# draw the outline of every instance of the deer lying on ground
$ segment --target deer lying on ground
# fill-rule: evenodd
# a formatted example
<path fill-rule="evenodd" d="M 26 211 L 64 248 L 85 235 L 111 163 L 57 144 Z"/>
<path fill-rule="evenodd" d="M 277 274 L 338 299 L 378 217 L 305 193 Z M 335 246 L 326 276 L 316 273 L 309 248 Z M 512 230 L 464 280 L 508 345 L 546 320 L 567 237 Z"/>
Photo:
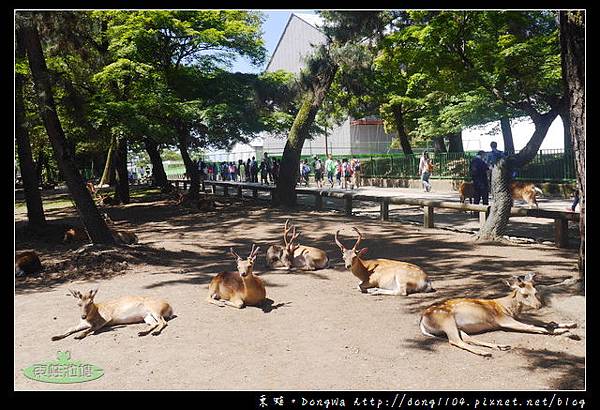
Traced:
<path fill-rule="evenodd" d="M 86 230 L 82 227 L 74 227 L 66 230 L 63 239 L 63 243 L 74 242 L 89 242 L 90 240 Z M 114 239 L 117 243 L 130 244 L 134 244 L 138 242 L 138 238 L 136 234 L 130 231 L 124 230 L 119 230 L 109 227 Z"/>
<path fill-rule="evenodd" d="M 265 303 L 266 293 L 265 286 L 262 280 L 253 274 L 253 266 L 260 248 L 253 244 L 252 249 L 248 257 L 244 259 L 237 254 L 231 247 L 230 254 L 236 258 L 237 264 L 237 272 L 223 272 L 216 275 L 211 281 L 209 285 L 209 293 L 207 299 L 208 302 L 222 307 L 227 306 L 231 306 L 239 309 L 245 306 L 256 306 Z"/>
<path fill-rule="evenodd" d="M 82 310 L 80 324 L 68 329 L 63 334 L 51 337 L 52 341 L 60 340 L 76 332 L 83 331 L 74 339 L 82 339 L 91 333 L 107 326 L 111 326 L 121 324 L 146 323 L 150 326 L 147 330 L 139 332 L 137 336 L 144 336 L 150 333 L 157 336 L 167 325 L 166 319 L 173 317 L 173 309 L 167 301 L 145 297 L 133 296 L 126 296 L 109 302 L 95 303 L 94 298 L 98 289 L 91 290 L 83 294 L 78 291 L 69 289 L 70 293 L 78 300 L 78 304 Z"/>
<path fill-rule="evenodd" d="M 15 272 L 16 276 L 32 275 L 38 273 L 42 270 L 41 262 L 36 252 L 32 251 L 27 251 L 16 255 L 15 262 Z"/>
<path fill-rule="evenodd" d="M 357 249 L 362 239 L 362 235 L 356 227 L 351 228 L 358 234 L 358 238 L 352 249 L 347 249 L 340 241 L 338 237 L 339 229 L 335 234 L 335 242 L 341 250 L 346 269 L 348 269 L 360 280 L 358 288 L 361 292 L 373 295 L 401 295 L 405 296 L 412 293 L 423 292 L 434 292 L 432 285 L 425 271 L 416 265 L 410 263 L 389 259 L 374 259 L 368 260 L 361 258 L 367 252 L 368 248 Z"/>
<path fill-rule="evenodd" d="M 543 327 L 522 323 L 516 319 L 524 307 L 539 309 L 542 305 L 538 297 L 533 281 L 534 274 L 530 273 L 522 277 L 514 277 L 514 283 L 506 282 L 511 289 L 511 293 L 507 296 L 495 299 L 482 299 L 460 298 L 437 303 L 427 308 L 422 315 L 420 322 L 420 329 L 423 334 L 434 337 L 446 335 L 450 344 L 481 356 L 492 356 L 488 351 L 472 346 L 480 346 L 502 350 L 509 350 L 510 346 L 490 343 L 479 341 L 468 334 L 503 329 L 514 330 L 524 332 L 555 335 L 566 333 L 568 329 L 576 327 L 576 323 L 567 323 L 559 324 L 552 322 Z"/>
<path fill-rule="evenodd" d="M 313 247 L 300 245 L 293 242 L 298 238 L 300 234 L 296 232 L 296 226 L 289 226 L 289 220 L 285 221 L 283 238 L 284 240 L 284 246 L 274 245 L 267 250 L 267 264 L 274 269 L 281 269 L 290 270 L 294 268 L 298 268 L 304 270 L 314 270 L 327 268 L 329 264 L 329 260 L 327 254 L 323 250 Z M 292 231 L 289 240 L 287 235 Z"/>
<path fill-rule="evenodd" d="M 531 183 L 526 183 L 513 181 L 511 184 L 511 194 L 514 201 L 516 199 L 526 201 L 529 207 L 532 208 L 535 204 L 535 207 L 539 207 L 537 200 L 537 195 L 543 195 L 543 191 Z M 462 182 L 459 187 L 458 190 L 460 197 L 460 202 L 464 203 L 467 197 L 471 203 L 474 196 L 474 188 L 472 182 Z"/>

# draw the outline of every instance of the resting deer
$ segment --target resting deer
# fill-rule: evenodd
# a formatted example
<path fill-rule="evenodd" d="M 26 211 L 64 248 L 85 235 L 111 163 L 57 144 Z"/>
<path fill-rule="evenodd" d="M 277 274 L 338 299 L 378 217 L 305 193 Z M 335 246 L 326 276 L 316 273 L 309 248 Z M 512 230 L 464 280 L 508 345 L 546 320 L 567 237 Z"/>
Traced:
<path fill-rule="evenodd" d="M 227 306 L 231 306 L 239 309 L 247 305 L 254 306 L 260 305 L 264 303 L 266 295 L 265 285 L 262 280 L 253 274 L 253 266 L 260 248 L 253 244 L 252 249 L 248 257 L 244 259 L 237 254 L 231 247 L 230 254 L 236 258 L 237 264 L 237 272 L 222 272 L 213 277 L 209 285 L 209 293 L 207 299 L 208 302 L 222 307 Z"/>
<path fill-rule="evenodd" d="M 157 336 L 167 325 L 166 319 L 173 317 L 173 309 L 167 301 L 150 298 L 134 296 L 126 296 L 109 302 L 95 303 L 94 298 L 98 290 L 94 289 L 84 294 L 78 291 L 69 289 L 70 293 L 78 300 L 78 304 L 82 310 L 80 324 L 68 329 L 63 334 L 51 337 L 52 341 L 60 340 L 74 333 L 82 331 L 75 339 L 82 339 L 91 333 L 108 326 L 146 322 L 149 326 L 147 330 L 139 332 L 137 336 L 144 336 L 150 333 Z"/>
<path fill-rule="evenodd" d="M 459 298 L 437 303 L 427 308 L 422 315 L 420 322 L 420 329 L 423 334 L 434 337 L 446 335 L 450 344 L 481 356 L 492 356 L 488 351 L 472 346 L 480 346 L 502 350 L 509 350 L 510 346 L 490 343 L 479 341 L 469 335 L 471 333 L 478 333 L 495 330 L 504 329 L 533 333 L 556 335 L 566 333 L 567 329 L 576 327 L 576 323 L 567 323 L 559 324 L 552 322 L 543 327 L 522 323 L 516 319 L 524 307 L 538 309 L 543 305 L 538 298 L 533 281 L 534 273 L 529 273 L 523 277 L 514 277 L 513 283 L 506 281 L 507 285 L 511 288 L 511 293 L 507 296 L 495 299 L 481 299 Z"/>
<path fill-rule="evenodd" d="M 348 269 L 360 280 L 358 288 L 361 292 L 373 295 L 401 295 L 405 296 L 412 293 L 423 292 L 435 292 L 425 271 L 413 264 L 390 259 L 375 259 L 367 260 L 361 258 L 368 250 L 367 248 L 357 249 L 362 239 L 362 235 L 356 227 L 351 228 L 358 234 L 358 238 L 352 249 L 347 249 L 340 241 L 338 237 L 339 229 L 335 234 L 335 241 L 342 253 L 346 269 Z"/>
<path fill-rule="evenodd" d="M 32 251 L 26 251 L 16 256 L 15 261 L 15 272 L 16 276 L 32 275 L 38 273 L 43 269 L 39 258 L 36 252 Z"/>
<path fill-rule="evenodd" d="M 300 234 L 296 232 L 296 226 L 289 227 L 289 220 L 285 221 L 283 238 L 284 240 L 284 246 L 272 245 L 267 252 L 267 264 L 273 268 L 290 270 L 294 268 L 299 268 L 303 270 L 314 270 L 327 268 L 329 264 L 329 260 L 327 254 L 323 250 L 313 247 L 300 245 L 294 242 L 298 238 Z M 287 238 L 292 230 L 289 240 Z"/>
<path fill-rule="evenodd" d="M 63 243 L 72 242 L 86 242 L 90 240 L 86 231 L 83 227 L 74 227 L 66 230 L 63 239 Z M 110 230 L 114 239 L 117 243 L 130 244 L 134 244 L 138 242 L 138 238 L 136 234 L 132 232 L 125 230 L 117 230 L 109 227 Z"/>

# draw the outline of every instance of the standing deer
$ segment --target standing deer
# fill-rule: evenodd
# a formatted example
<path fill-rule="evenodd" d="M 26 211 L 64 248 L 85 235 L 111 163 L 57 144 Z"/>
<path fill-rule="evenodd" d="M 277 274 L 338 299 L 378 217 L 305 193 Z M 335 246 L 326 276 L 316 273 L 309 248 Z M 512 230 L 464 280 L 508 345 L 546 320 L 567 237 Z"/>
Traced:
<path fill-rule="evenodd" d="M 80 323 L 62 334 L 51 338 L 52 341 L 60 340 L 76 332 L 83 331 L 74 339 L 82 339 L 91 333 L 108 326 L 146 322 L 149 326 L 147 330 L 139 332 L 137 336 L 144 336 L 152 332 L 152 335 L 159 335 L 167 324 L 166 319 L 173 317 L 173 310 L 168 302 L 145 297 L 127 296 L 109 302 L 95 303 L 94 298 L 98 289 L 91 290 L 87 293 L 82 293 L 78 291 L 69 289 L 70 293 L 79 300 L 78 304 L 82 310 Z"/>
<path fill-rule="evenodd" d="M 313 247 L 300 245 L 293 242 L 298 238 L 300 234 L 296 232 L 296 226 L 289 226 L 289 220 L 286 220 L 284 227 L 283 240 L 284 238 L 284 246 L 274 245 L 267 250 L 267 263 L 271 268 L 290 270 L 294 268 L 299 268 L 303 270 L 314 270 L 327 268 L 329 264 L 329 260 L 327 254 L 323 250 Z M 289 240 L 287 238 L 292 230 Z"/>
<path fill-rule="evenodd" d="M 357 249 L 362 239 L 362 235 L 356 227 L 351 228 L 358 234 L 358 239 L 352 248 L 348 249 L 342 244 L 338 238 L 339 230 L 335 232 L 335 241 L 342 253 L 346 269 L 348 269 L 360 280 L 358 288 L 362 293 L 368 293 L 372 295 L 401 295 L 405 296 L 412 293 L 423 292 L 435 292 L 425 271 L 413 264 L 390 259 L 375 259 L 367 260 L 361 258 L 368 250 L 367 248 Z"/>
<path fill-rule="evenodd" d="M 502 350 L 509 350 L 510 346 L 490 343 L 479 341 L 469 335 L 471 333 L 478 333 L 495 330 L 504 329 L 533 333 L 556 335 L 566 333 L 567 329 L 576 327 L 576 323 L 568 323 L 558 324 L 552 321 L 544 327 L 536 326 L 520 322 L 516 319 L 524 307 L 538 309 L 543 305 L 538 298 L 533 281 L 534 273 L 529 273 L 523 277 L 515 276 L 513 283 L 506 281 L 511 290 L 509 295 L 495 299 L 482 299 L 460 298 L 437 303 L 427 308 L 422 315 L 420 322 L 420 329 L 423 334 L 434 337 L 446 335 L 450 344 L 481 356 L 492 356 L 488 351 L 472 346 L 480 346 Z"/>
<path fill-rule="evenodd" d="M 240 309 L 247 305 L 256 306 L 265 303 L 266 293 L 264 282 L 259 278 L 253 274 L 253 266 L 260 249 L 253 244 L 252 249 L 248 257 L 244 259 L 237 254 L 231 247 L 230 254 L 236 258 L 237 264 L 237 272 L 222 272 L 213 277 L 209 285 L 209 293 L 207 299 L 208 302 L 222 307 L 227 306 L 231 306 Z"/>

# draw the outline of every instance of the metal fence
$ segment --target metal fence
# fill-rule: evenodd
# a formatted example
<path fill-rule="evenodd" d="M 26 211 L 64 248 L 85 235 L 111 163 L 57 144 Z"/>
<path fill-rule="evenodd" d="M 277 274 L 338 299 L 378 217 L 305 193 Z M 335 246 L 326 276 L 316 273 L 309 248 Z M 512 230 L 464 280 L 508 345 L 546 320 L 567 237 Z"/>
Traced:
<path fill-rule="evenodd" d="M 363 177 L 403 178 L 416 179 L 420 177 L 418 171 L 419 162 L 422 149 L 415 149 L 413 155 L 406 155 L 399 153 L 336 155 L 333 149 L 333 159 L 354 158 L 360 158 Z M 565 153 L 561 148 L 553 150 L 540 150 L 533 160 L 517 171 L 517 179 L 544 182 L 572 182 L 576 179 L 574 157 L 572 152 Z M 431 179 L 470 179 L 469 165 L 476 152 L 452 153 L 436 153 L 429 151 L 434 167 Z M 182 164 L 170 164 L 165 170 L 169 178 L 184 178 L 186 168 Z M 281 159 L 283 151 L 267 152 L 271 158 Z M 306 159 L 311 166 L 314 155 L 302 155 L 300 159 Z M 248 152 L 248 158 L 254 156 L 254 152 Z M 320 154 L 321 161 L 325 159 L 325 154 Z M 259 162 L 263 159 L 257 158 Z"/>

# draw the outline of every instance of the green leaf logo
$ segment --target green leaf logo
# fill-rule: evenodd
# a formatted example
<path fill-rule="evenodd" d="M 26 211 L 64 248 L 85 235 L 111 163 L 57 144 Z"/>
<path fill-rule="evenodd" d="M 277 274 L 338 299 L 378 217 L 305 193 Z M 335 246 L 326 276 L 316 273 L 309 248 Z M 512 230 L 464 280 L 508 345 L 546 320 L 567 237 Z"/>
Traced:
<path fill-rule="evenodd" d="M 90 381 L 97 379 L 103 375 L 105 371 L 97 366 L 77 361 L 71 360 L 70 352 L 57 351 L 57 360 L 44 363 L 36 363 L 22 370 L 27 378 L 41 382 L 62 384 L 79 383 Z"/>

